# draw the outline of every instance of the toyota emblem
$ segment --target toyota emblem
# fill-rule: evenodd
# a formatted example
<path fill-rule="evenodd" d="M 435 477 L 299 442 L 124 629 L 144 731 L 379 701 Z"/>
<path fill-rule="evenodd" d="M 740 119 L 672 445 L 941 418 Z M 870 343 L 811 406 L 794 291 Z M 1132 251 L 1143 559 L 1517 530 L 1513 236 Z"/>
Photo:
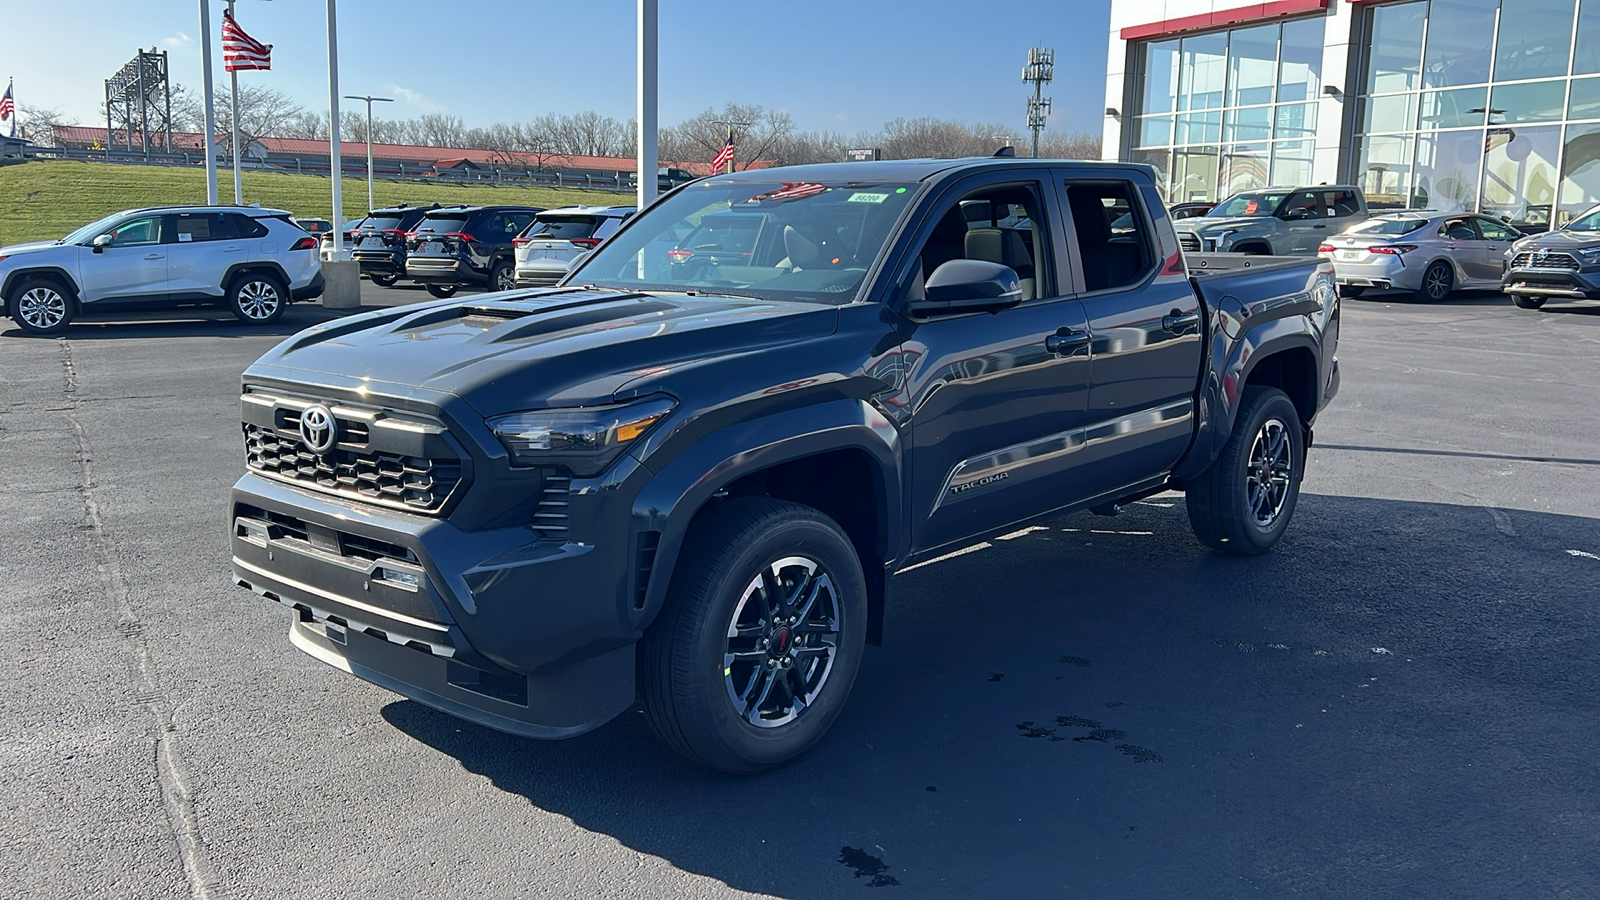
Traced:
<path fill-rule="evenodd" d="M 1546 261 L 1550 254 L 1549 248 L 1540 248 L 1534 255 L 1537 260 L 1541 262 Z"/>
<path fill-rule="evenodd" d="M 337 435 L 336 421 L 330 410 L 325 406 L 318 404 L 307 408 L 301 413 L 299 429 L 303 444 L 307 449 L 316 454 L 321 455 L 331 450 L 336 441 Z"/>

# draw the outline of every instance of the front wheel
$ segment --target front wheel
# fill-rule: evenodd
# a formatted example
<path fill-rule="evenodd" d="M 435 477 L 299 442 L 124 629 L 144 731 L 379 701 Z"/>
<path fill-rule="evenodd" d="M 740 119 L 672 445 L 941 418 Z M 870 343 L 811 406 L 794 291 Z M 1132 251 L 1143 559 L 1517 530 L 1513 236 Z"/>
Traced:
<path fill-rule="evenodd" d="M 639 675 L 642 704 L 653 728 L 668 745 L 687 758 L 729 773 L 748 774 L 778 766 L 802 754 L 821 738 L 844 706 L 864 653 L 867 607 L 865 582 L 854 546 L 834 521 L 813 508 L 764 498 L 723 500 L 696 519 L 674 571 L 664 610 L 640 643 Z"/>
<path fill-rule="evenodd" d="M 449 285 L 427 284 L 426 289 L 432 297 L 443 299 L 451 297 L 458 291 L 459 285 Z"/>
<path fill-rule="evenodd" d="M 1512 294 L 1510 296 L 1513 303 L 1517 308 L 1537 310 L 1544 306 L 1547 298 L 1538 296 L 1519 294 Z"/>
<path fill-rule="evenodd" d="M 248 273 L 236 279 L 228 292 L 229 308 L 238 319 L 249 324 L 269 324 L 277 321 L 282 315 L 287 303 L 287 291 L 275 277 L 263 274 Z"/>
<path fill-rule="evenodd" d="M 391 287 L 396 284 L 398 280 L 398 276 L 393 274 L 373 274 L 368 277 L 375 285 L 386 288 Z"/>
<path fill-rule="evenodd" d="M 1296 507 L 1304 459 L 1304 432 L 1295 405 L 1280 389 L 1256 386 L 1246 388 L 1230 439 L 1218 459 L 1187 488 L 1186 504 L 1193 531 L 1202 542 L 1215 549 L 1235 555 L 1256 555 L 1270 550 L 1279 541 Z"/>
<path fill-rule="evenodd" d="M 49 278 L 23 279 L 13 290 L 8 300 L 8 312 L 16 324 L 26 333 L 37 335 L 53 335 L 65 330 L 77 313 L 77 303 L 73 295 L 58 282 Z"/>

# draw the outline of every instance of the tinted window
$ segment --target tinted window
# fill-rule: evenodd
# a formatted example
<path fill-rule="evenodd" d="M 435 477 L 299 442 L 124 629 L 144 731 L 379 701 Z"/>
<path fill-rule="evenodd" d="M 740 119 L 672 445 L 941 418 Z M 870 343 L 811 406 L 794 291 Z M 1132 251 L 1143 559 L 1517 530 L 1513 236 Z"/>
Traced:
<path fill-rule="evenodd" d="M 233 239 L 238 237 L 237 230 L 227 213 L 180 215 L 173 217 L 176 243 L 183 243 Z"/>
<path fill-rule="evenodd" d="M 437 234 L 456 233 L 462 231 L 467 221 L 467 216 L 462 213 L 440 215 L 428 215 L 418 226 L 417 231 L 431 231 Z"/>
<path fill-rule="evenodd" d="M 534 220 L 534 214 L 525 212 L 513 212 L 504 214 L 504 236 L 508 238 L 522 232 Z"/>
<path fill-rule="evenodd" d="M 361 226 L 361 230 L 373 230 L 384 231 L 402 228 L 403 221 L 400 216 L 387 214 L 376 214 L 365 219 Z"/>
<path fill-rule="evenodd" d="M 1271 216 L 1288 195 L 1281 193 L 1248 192 L 1234 195 L 1216 206 L 1205 215 L 1218 218 L 1252 216 Z"/>
<path fill-rule="evenodd" d="M 599 221 L 598 217 L 585 215 L 549 214 L 541 214 L 534 217 L 533 224 L 527 236 L 563 240 L 569 240 L 575 238 L 587 238 L 593 236 Z"/>
<path fill-rule="evenodd" d="M 1463 219 L 1453 219 L 1444 223 L 1440 230 L 1441 236 L 1454 240 L 1478 240 L 1478 234 L 1469 220 Z"/>
<path fill-rule="evenodd" d="M 159 243 L 161 239 L 161 224 L 163 216 L 151 216 L 129 220 L 113 228 L 107 232 L 112 238 L 111 246 L 118 247 L 147 245 Z"/>
<path fill-rule="evenodd" d="M 1502 223 L 1488 219 L 1478 218 L 1476 223 L 1483 237 L 1490 240 L 1510 240 L 1520 236 L 1519 232 Z"/>
<path fill-rule="evenodd" d="M 1424 227 L 1428 220 L 1424 219 L 1373 219 L 1357 225 L 1349 230 L 1347 234 L 1363 234 L 1393 236 L 1408 234 Z"/>
<path fill-rule="evenodd" d="M 267 227 L 257 219 L 236 213 L 225 214 L 231 222 L 233 229 L 239 238 L 257 238 L 265 236 L 268 232 Z"/>
<path fill-rule="evenodd" d="M 1110 290 L 1132 286 L 1142 281 L 1154 266 L 1155 256 L 1150 235 L 1138 206 L 1134 187 L 1125 181 L 1099 184 L 1068 183 L 1067 193 L 1086 291 Z"/>
<path fill-rule="evenodd" d="M 1284 204 L 1279 217 L 1288 220 L 1294 220 L 1312 218 L 1319 218 L 1325 215 L 1320 192 L 1310 191 L 1303 191 L 1292 195 Z"/>
<path fill-rule="evenodd" d="M 1346 217 L 1360 214 L 1360 206 L 1354 191 L 1348 190 L 1324 192 L 1324 199 L 1329 215 L 1336 217 Z"/>
<path fill-rule="evenodd" d="M 619 229 L 624 220 L 622 217 L 606 217 L 600 223 L 591 236 L 602 240 L 608 237 Z"/>

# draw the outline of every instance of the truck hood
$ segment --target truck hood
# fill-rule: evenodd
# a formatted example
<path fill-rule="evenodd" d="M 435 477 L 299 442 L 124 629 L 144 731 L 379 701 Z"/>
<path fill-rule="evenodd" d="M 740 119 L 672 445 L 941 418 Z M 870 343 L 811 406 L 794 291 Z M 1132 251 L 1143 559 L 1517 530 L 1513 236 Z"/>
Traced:
<path fill-rule="evenodd" d="M 1518 252 L 1544 249 L 1569 251 L 1600 247 L 1600 232 L 1558 230 L 1522 239 L 1515 244 Z"/>
<path fill-rule="evenodd" d="M 1250 217 L 1234 217 L 1224 218 L 1198 217 L 1174 223 L 1174 229 L 1189 231 L 1199 234 L 1225 229 L 1241 230 L 1247 228 L 1260 226 L 1267 222 L 1273 221 L 1271 217 L 1252 216 Z"/>
<path fill-rule="evenodd" d="M 339 381 L 357 380 L 381 395 L 385 384 L 419 388 L 459 396 L 484 417 L 522 409 L 582 405 L 609 401 L 623 385 L 677 364 L 711 356 L 726 357 L 831 335 L 837 328 L 838 308 L 812 303 L 583 289 L 558 289 L 455 299 L 375 312 L 322 324 L 297 334 L 260 358 L 245 374 L 295 380 L 295 372 L 333 376 Z"/>

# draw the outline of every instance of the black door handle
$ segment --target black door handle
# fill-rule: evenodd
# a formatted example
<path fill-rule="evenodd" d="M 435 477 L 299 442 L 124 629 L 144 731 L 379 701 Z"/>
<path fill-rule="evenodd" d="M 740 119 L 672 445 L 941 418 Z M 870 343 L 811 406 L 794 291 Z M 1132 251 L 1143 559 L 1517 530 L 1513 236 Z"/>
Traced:
<path fill-rule="evenodd" d="M 1088 333 L 1076 331 L 1069 327 L 1062 327 L 1054 334 L 1047 337 L 1045 341 L 1045 345 L 1048 352 L 1058 355 L 1070 355 L 1079 349 L 1086 347 L 1090 344 L 1091 338 Z"/>
<path fill-rule="evenodd" d="M 1174 309 L 1169 315 L 1162 317 L 1162 330 L 1175 334 L 1183 334 L 1197 330 L 1200 322 L 1200 314 L 1197 310 L 1185 314 L 1180 310 Z"/>

